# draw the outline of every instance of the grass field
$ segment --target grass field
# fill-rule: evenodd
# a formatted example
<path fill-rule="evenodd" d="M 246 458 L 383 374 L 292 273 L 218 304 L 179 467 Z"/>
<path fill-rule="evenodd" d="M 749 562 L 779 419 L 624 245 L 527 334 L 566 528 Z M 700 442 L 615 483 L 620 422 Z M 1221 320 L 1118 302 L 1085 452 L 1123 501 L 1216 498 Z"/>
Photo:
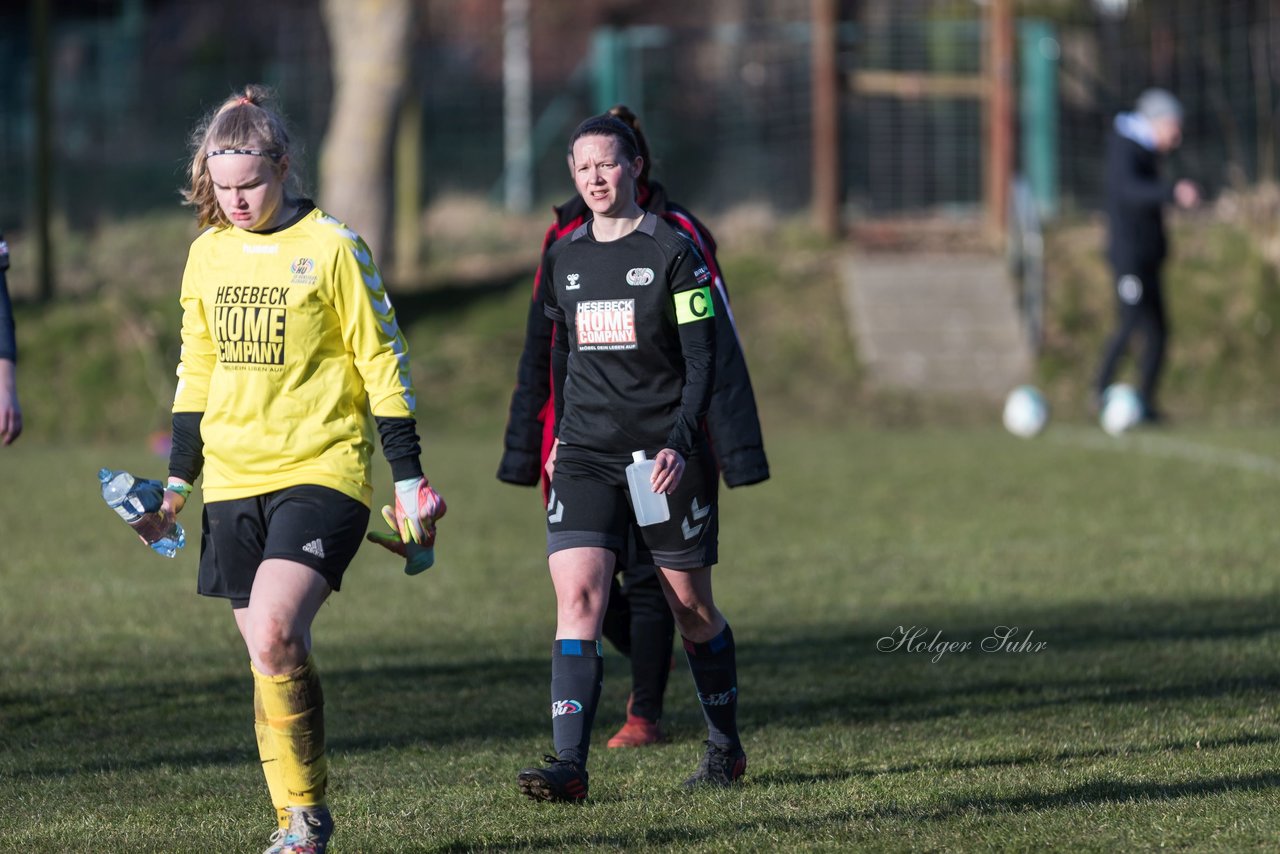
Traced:
<path fill-rule="evenodd" d="M 553 613 L 536 493 L 495 482 L 499 432 L 461 431 L 431 437 L 427 469 L 451 502 L 433 570 L 413 579 L 373 548 L 364 549 L 316 626 L 315 651 L 325 683 L 337 834 L 331 852 L 666 848 L 674 850 L 1273 850 L 1280 842 L 1277 686 L 1280 675 L 1280 575 L 1276 574 L 1274 509 L 1280 488 L 1280 435 L 1266 430 L 1188 428 L 1111 440 L 1087 425 L 1058 424 L 1030 443 L 991 429 L 780 428 L 769 431 L 773 481 L 724 494 L 719 598 L 739 637 L 741 716 L 751 768 L 742 788 L 687 796 L 677 786 L 696 762 L 704 729 L 682 664 L 668 695 L 669 744 L 640 751 L 605 751 L 601 742 L 620 722 L 627 686 L 625 661 L 610 651 L 587 806 L 530 804 L 516 793 L 513 774 L 549 749 L 547 698 Z M 271 817 L 253 746 L 249 671 L 226 604 L 194 595 L 195 544 L 171 562 L 145 551 L 96 496 L 94 473 L 103 463 L 156 476 L 164 464 L 137 446 L 47 446 L 32 442 L 0 454 L 0 851 L 255 852 L 265 846 Z M 881 649 L 900 629 L 974 646 L 946 654 Z M 979 644 L 1004 625 L 1041 650 L 983 652 Z M 184 515 L 193 539 L 199 535 L 195 506 Z"/>

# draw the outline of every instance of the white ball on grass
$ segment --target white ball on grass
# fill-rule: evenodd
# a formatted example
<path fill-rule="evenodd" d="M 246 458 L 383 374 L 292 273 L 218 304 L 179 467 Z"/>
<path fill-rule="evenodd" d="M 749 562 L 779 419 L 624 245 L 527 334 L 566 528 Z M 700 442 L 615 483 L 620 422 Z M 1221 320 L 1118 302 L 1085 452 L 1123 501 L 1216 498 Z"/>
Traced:
<path fill-rule="evenodd" d="M 1109 386 L 1103 393 L 1099 421 L 1103 430 L 1110 435 L 1119 436 L 1141 422 L 1143 415 L 1143 406 L 1140 397 L 1132 386 L 1121 383 Z"/>
<path fill-rule="evenodd" d="M 1014 435 L 1024 438 L 1031 438 L 1042 432 L 1047 425 L 1049 417 L 1048 405 L 1039 391 L 1032 386 L 1024 385 L 1016 388 L 1007 396 L 1002 417 L 1005 428 Z"/>

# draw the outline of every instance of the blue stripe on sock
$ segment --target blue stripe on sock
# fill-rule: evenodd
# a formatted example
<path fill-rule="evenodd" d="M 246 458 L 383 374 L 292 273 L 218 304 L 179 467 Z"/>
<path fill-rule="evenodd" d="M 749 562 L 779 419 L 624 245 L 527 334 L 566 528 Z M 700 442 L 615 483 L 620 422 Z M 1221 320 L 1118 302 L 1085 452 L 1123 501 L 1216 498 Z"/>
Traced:
<path fill-rule="evenodd" d="M 711 653 L 716 653 L 726 647 L 728 643 L 725 630 L 721 630 L 723 631 L 708 642 L 708 646 Z"/>
<path fill-rule="evenodd" d="M 561 655 L 582 656 L 582 644 L 580 640 L 573 640 L 565 639 L 559 641 Z"/>
<path fill-rule="evenodd" d="M 603 658 L 602 642 L 598 640 L 565 639 L 554 640 L 553 650 L 559 655 L 583 657 L 592 657 Z"/>

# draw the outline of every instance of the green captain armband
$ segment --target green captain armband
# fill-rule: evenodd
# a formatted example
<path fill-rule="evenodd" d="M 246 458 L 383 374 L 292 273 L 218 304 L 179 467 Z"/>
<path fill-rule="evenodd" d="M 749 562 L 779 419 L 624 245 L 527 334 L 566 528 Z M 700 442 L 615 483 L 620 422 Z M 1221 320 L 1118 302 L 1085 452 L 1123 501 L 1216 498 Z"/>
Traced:
<path fill-rule="evenodd" d="M 673 295 L 677 323 L 681 325 L 707 319 L 713 317 L 715 313 L 709 285 L 699 288 L 680 292 Z"/>

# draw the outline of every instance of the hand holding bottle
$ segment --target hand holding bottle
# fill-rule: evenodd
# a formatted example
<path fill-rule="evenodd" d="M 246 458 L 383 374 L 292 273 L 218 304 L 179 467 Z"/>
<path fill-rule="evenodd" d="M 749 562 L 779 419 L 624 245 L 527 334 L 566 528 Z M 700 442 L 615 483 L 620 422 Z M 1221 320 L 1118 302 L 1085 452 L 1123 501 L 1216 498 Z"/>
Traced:
<path fill-rule="evenodd" d="M 659 477 L 657 458 L 647 459 L 644 450 L 633 452 L 633 462 L 626 467 L 626 474 L 633 511 L 638 525 L 642 527 L 667 521 L 670 517 L 669 506 L 665 492 L 657 488 Z M 659 453 L 658 458 L 665 454 L 679 455 L 667 448 Z M 663 472 L 662 482 L 666 482 L 670 472 Z"/>
<path fill-rule="evenodd" d="M 159 554 L 170 558 L 175 557 L 177 550 L 185 546 L 185 533 L 172 514 L 164 510 L 165 492 L 157 480 L 137 480 L 127 472 L 101 468 L 99 474 L 102 498 L 139 536 L 141 540 Z"/>
<path fill-rule="evenodd" d="M 674 492 L 681 480 L 685 471 L 686 465 L 684 458 L 675 450 L 668 448 L 664 448 L 655 455 L 652 477 L 653 491 L 668 494 Z"/>

